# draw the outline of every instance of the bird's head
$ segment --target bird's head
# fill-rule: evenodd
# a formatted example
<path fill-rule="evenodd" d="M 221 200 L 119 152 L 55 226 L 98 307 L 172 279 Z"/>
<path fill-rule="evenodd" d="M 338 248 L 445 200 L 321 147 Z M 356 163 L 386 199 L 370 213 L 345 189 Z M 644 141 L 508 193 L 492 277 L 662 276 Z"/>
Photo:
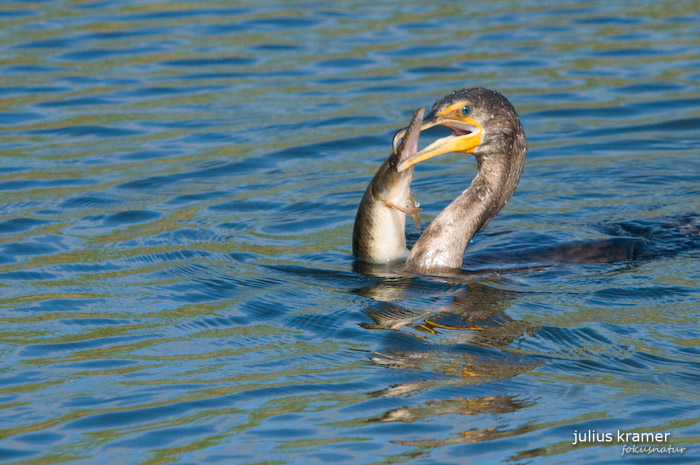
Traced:
<path fill-rule="evenodd" d="M 481 88 L 473 88 L 453 92 L 437 101 L 423 121 L 421 131 L 440 124 L 452 130 L 452 134 L 434 142 L 421 151 L 401 163 L 398 167 L 399 172 L 415 164 L 441 154 L 452 152 L 475 154 L 478 158 L 483 154 L 508 152 L 501 145 L 511 143 L 519 124 L 517 114 L 508 100 L 498 92 Z M 395 148 L 405 133 L 405 129 L 396 134 L 393 144 Z"/>

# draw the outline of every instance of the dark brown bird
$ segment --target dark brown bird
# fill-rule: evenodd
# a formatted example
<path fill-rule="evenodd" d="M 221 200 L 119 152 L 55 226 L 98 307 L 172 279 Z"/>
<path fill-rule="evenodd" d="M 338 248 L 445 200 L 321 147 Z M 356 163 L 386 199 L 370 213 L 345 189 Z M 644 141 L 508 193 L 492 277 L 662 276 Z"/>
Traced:
<path fill-rule="evenodd" d="M 436 141 L 420 152 L 405 159 L 398 166 L 399 173 L 412 168 L 414 164 L 444 153 L 453 152 L 470 153 L 475 156 L 478 167 L 477 173 L 470 186 L 451 203 L 435 218 L 416 243 L 408 255 L 406 266 L 411 270 L 427 273 L 458 269 L 462 266 L 464 252 L 473 235 L 492 219 L 511 197 L 522 175 L 527 151 L 525 135 L 517 114 L 510 102 L 499 92 L 481 88 L 472 88 L 454 92 L 438 100 L 422 124 L 421 131 L 436 125 L 442 125 L 452 129 L 452 134 Z M 405 129 L 398 132 L 394 139 L 394 144 L 409 133 Z"/>

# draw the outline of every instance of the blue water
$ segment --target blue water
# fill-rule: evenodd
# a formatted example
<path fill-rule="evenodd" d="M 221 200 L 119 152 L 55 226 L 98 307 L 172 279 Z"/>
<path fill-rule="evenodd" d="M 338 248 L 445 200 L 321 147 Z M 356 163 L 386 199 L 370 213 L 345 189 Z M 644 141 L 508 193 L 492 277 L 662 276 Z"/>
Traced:
<path fill-rule="evenodd" d="M 432 2 L 121 2 L 109 1 L 6 2 L 0 9 L 0 462 L 10 464 L 89 463 L 130 464 L 437 464 L 700 463 L 700 324 L 700 14 L 694 2 Z M 463 279 L 371 271 L 353 262 L 350 243 L 355 211 L 367 183 L 390 150 L 393 133 L 408 122 L 414 110 L 457 88 L 489 87 L 503 92 L 519 111 L 529 142 L 528 162 L 518 190 L 506 207 L 470 244 Z M 413 186 L 426 224 L 470 182 L 476 163 L 454 153 L 418 165 Z M 660 446 L 684 448 L 683 453 L 624 454 L 620 441 L 572 444 L 575 431 L 671 433 Z M 421 234 L 409 221 L 409 244 Z M 439 134 L 430 129 L 423 143 Z"/>

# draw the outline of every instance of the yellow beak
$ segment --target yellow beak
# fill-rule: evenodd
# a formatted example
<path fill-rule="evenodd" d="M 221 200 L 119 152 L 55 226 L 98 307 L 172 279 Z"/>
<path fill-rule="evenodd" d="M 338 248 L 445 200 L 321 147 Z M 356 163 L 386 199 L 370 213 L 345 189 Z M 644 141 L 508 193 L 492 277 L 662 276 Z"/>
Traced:
<path fill-rule="evenodd" d="M 421 127 L 421 131 L 437 125 L 442 125 L 452 129 L 453 134 L 435 141 L 418 153 L 401 162 L 397 167 L 397 171 L 400 172 L 415 164 L 441 154 L 452 152 L 467 153 L 473 153 L 474 149 L 481 143 L 483 129 L 479 123 L 469 117 L 459 120 L 451 118 L 443 118 L 439 116 L 435 118 L 429 118 Z M 406 131 L 402 130 L 394 137 L 394 146 L 404 135 Z"/>

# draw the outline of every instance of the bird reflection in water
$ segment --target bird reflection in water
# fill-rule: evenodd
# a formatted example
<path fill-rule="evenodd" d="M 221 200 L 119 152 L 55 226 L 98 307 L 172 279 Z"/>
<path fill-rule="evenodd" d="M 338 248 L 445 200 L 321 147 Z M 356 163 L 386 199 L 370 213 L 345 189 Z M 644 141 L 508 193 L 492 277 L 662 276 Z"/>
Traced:
<path fill-rule="evenodd" d="M 370 308 L 364 312 L 372 321 L 360 323 L 366 330 L 389 331 L 385 348 L 371 353 L 369 358 L 372 363 L 389 368 L 426 374 L 423 380 L 392 385 L 371 393 L 378 397 L 404 397 L 445 387 L 463 388 L 527 373 L 541 365 L 542 361 L 518 354 L 518 340 L 532 334 L 538 327 L 511 317 L 505 312 L 524 296 L 520 293 L 497 288 L 493 284 L 502 278 L 492 275 L 433 278 L 426 277 L 412 278 L 391 273 L 383 273 L 384 278 L 373 285 L 357 289 L 354 293 L 371 299 Z M 469 397 L 462 396 L 446 399 L 433 399 L 416 406 L 404 406 L 389 410 L 368 421 L 383 422 L 417 422 L 443 415 L 459 415 L 504 414 L 535 405 L 534 399 L 503 395 Z M 397 444 L 419 447 L 436 447 L 449 444 L 483 441 L 522 434 L 531 431 L 531 426 L 504 430 L 496 428 L 471 428 L 445 439 L 430 439 L 391 441 Z M 432 303 L 426 308 L 408 309 L 397 302 L 408 302 L 417 297 L 423 300 L 428 296 Z"/>
<path fill-rule="evenodd" d="M 373 321 L 359 323 L 364 328 L 370 330 L 388 330 L 411 336 L 411 341 L 404 338 L 387 338 L 393 345 L 371 354 L 371 360 L 377 364 L 394 368 L 427 371 L 460 377 L 456 384 L 477 383 L 513 376 L 529 371 L 541 362 L 517 355 L 516 350 L 506 351 L 501 350 L 516 343 L 519 339 L 533 334 L 537 327 L 525 322 L 514 319 L 505 313 L 519 297 L 519 293 L 501 289 L 475 281 L 468 285 L 446 281 L 443 289 L 439 290 L 439 283 L 411 282 L 388 280 L 368 287 L 357 289 L 355 293 L 372 299 L 371 307 L 364 312 Z M 417 294 L 423 299 L 428 295 L 432 303 L 427 309 L 408 309 L 396 303 L 402 300 L 409 300 Z M 394 392 L 406 392 L 421 387 L 391 389 Z"/>

